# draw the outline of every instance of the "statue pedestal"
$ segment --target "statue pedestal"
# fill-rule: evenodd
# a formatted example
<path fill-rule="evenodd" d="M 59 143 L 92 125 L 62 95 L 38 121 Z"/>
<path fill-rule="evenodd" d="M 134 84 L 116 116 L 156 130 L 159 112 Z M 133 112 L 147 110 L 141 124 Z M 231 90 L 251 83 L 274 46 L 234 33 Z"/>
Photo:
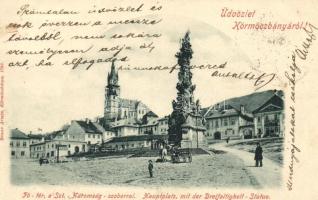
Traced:
<path fill-rule="evenodd" d="M 204 131 L 200 131 L 200 130 L 197 131 L 193 129 L 189 129 L 188 128 L 187 133 L 183 133 L 182 136 L 181 144 L 181 148 L 200 148 L 207 145 L 205 136 L 204 135 Z"/>
<path fill-rule="evenodd" d="M 204 134 L 206 130 L 202 123 L 202 117 L 199 115 L 189 115 L 187 118 L 186 123 L 182 125 L 182 133 L 181 148 L 200 148 L 207 145 L 205 136 Z"/>

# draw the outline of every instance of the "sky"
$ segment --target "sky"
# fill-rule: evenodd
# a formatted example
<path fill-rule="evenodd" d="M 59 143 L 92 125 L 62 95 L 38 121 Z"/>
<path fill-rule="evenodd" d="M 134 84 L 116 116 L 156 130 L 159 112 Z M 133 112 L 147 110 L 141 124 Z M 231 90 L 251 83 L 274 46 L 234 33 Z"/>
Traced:
<path fill-rule="evenodd" d="M 162 37 L 153 39 L 115 40 L 106 39 L 101 42 L 92 40 L 83 42 L 65 41 L 57 47 L 62 48 L 76 47 L 83 48 L 93 45 L 95 49 L 107 46 L 121 45 L 132 45 L 134 49 L 121 52 L 117 56 L 126 55 L 130 58 L 128 63 L 117 62 L 116 65 L 145 66 L 165 65 L 172 66 L 177 62 L 175 55 L 180 49 L 180 40 L 188 29 L 191 33 L 190 37 L 194 54 L 191 63 L 196 65 L 205 64 L 219 65 L 227 62 L 225 71 L 242 72 L 272 71 L 278 69 L 271 65 L 273 59 L 268 59 L 271 54 L 275 55 L 275 48 L 269 49 L 270 55 L 265 55 L 260 51 L 264 35 L 240 33 L 235 33 L 231 30 L 222 28 L 218 20 L 214 21 L 206 20 L 206 16 L 201 14 L 188 16 L 181 12 L 175 13 L 168 9 L 164 15 L 155 15 L 151 14 L 143 16 L 151 19 L 162 18 L 162 22 L 155 26 L 148 27 L 135 25 L 117 25 L 99 29 L 91 32 L 109 35 L 117 33 L 141 32 L 162 33 Z M 7 119 L 9 128 L 18 128 L 27 132 L 31 131 L 35 133 L 40 129 L 44 132 L 56 130 L 76 119 L 94 118 L 103 115 L 107 74 L 110 70 L 110 63 L 95 64 L 89 71 L 82 68 L 71 70 L 69 66 L 56 65 L 52 67 L 25 70 L 17 69 L 7 69 Z M 170 114 L 172 110 L 171 102 L 176 96 L 177 71 L 170 73 L 166 71 L 119 71 L 119 82 L 121 89 L 121 97 L 124 98 L 140 100 L 161 117 Z M 229 98 L 248 94 L 254 92 L 255 88 L 252 81 L 218 78 L 211 77 L 211 70 L 202 70 L 194 69 L 192 83 L 196 84 L 195 99 L 199 99 L 203 107 L 207 107 L 217 102 Z M 139 44 L 153 41 L 155 48 L 151 53 L 137 48 Z M 82 57 L 89 59 L 96 58 L 104 58 L 110 55 L 95 51 Z M 282 85 L 278 79 L 260 90 L 273 89 L 280 89 Z M 72 59 L 70 55 L 54 56 L 55 60 Z M 185 5 L 184 11 L 190 8 Z M 262 40 L 260 44 L 253 43 Z M 66 31 L 65 35 L 71 33 Z"/>

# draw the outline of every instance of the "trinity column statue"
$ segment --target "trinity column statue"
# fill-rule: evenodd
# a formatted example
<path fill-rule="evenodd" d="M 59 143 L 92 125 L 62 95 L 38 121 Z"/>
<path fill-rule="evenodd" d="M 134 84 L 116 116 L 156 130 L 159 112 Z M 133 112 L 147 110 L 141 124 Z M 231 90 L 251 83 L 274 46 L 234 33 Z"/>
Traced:
<path fill-rule="evenodd" d="M 172 101 L 173 111 L 169 118 L 169 130 L 168 128 L 169 143 L 179 146 L 182 148 L 198 148 L 205 144 L 205 138 L 204 134 L 206 129 L 203 124 L 203 119 L 200 113 L 200 105 L 199 100 L 195 101 L 194 98 L 193 93 L 195 89 L 195 85 L 192 84 L 192 73 L 190 70 L 190 60 L 192 57 L 193 52 L 191 48 L 189 33 L 188 31 L 184 37 L 181 41 L 181 47 L 179 52 L 175 55 L 178 60 L 179 69 L 178 76 L 178 82 L 176 87 L 177 91 L 177 99 Z"/>

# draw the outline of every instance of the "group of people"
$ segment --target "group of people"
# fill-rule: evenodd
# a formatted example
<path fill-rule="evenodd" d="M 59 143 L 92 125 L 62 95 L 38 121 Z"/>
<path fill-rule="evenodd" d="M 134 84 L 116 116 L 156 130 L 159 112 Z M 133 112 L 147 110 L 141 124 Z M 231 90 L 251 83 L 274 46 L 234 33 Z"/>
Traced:
<path fill-rule="evenodd" d="M 255 151 L 255 157 L 254 155 L 255 165 L 257 167 L 262 167 L 263 165 L 263 161 L 262 163 L 263 158 L 263 154 L 262 156 L 263 151 L 261 146 L 259 142 L 258 141 Z M 166 160 L 167 154 L 167 148 L 163 147 L 161 147 L 159 151 L 159 155 L 163 162 L 167 161 Z M 149 160 L 148 163 L 148 169 L 150 177 L 151 179 L 153 176 L 153 172 L 154 166 L 152 160 Z"/>

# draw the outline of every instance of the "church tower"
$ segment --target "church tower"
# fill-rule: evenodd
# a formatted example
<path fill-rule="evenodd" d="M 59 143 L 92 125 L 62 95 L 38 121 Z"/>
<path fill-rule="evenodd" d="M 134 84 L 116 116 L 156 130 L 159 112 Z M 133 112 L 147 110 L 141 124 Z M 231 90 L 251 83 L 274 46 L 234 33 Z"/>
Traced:
<path fill-rule="evenodd" d="M 105 101 L 104 114 L 104 118 L 106 123 L 118 119 L 119 114 L 120 94 L 120 87 L 118 83 L 118 71 L 116 71 L 114 61 L 113 61 L 111 66 L 111 70 L 107 77 L 107 85 L 105 88 Z"/>

